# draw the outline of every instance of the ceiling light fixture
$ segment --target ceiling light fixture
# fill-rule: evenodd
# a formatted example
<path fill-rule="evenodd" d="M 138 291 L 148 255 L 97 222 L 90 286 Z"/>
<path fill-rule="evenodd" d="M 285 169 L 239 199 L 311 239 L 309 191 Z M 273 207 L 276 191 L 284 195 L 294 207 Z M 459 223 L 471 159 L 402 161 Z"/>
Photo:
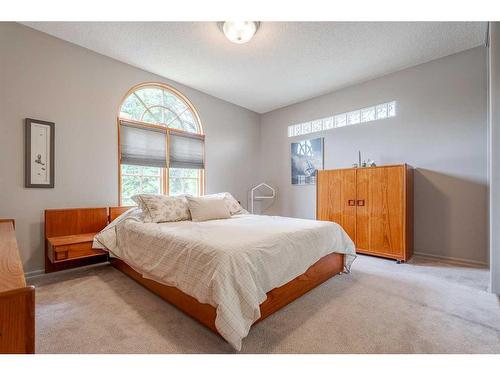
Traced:
<path fill-rule="evenodd" d="M 219 22 L 218 24 L 220 29 L 231 42 L 239 44 L 242 44 L 250 41 L 258 29 L 261 22 L 249 21 L 227 21 L 225 22 Z"/>

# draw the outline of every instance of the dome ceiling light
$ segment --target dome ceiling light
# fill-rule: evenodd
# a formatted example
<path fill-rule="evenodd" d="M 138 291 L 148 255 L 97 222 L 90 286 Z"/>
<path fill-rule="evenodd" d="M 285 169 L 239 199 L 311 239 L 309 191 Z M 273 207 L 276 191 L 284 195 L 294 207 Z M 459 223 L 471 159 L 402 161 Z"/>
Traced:
<path fill-rule="evenodd" d="M 225 22 L 218 22 L 219 27 L 226 37 L 233 43 L 242 44 L 250 41 L 258 29 L 261 22 L 249 21 L 227 21 Z"/>

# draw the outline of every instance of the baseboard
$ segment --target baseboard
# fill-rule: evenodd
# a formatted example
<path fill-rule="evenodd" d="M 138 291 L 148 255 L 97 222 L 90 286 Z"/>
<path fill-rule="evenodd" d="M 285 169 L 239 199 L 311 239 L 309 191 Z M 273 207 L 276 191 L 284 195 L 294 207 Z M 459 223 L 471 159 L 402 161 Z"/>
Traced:
<path fill-rule="evenodd" d="M 412 254 L 419 256 L 427 257 L 441 260 L 446 261 L 452 263 L 456 263 L 458 264 L 469 265 L 487 267 L 489 267 L 488 263 L 477 261 L 461 258 L 443 256 L 432 254 L 421 252 L 415 252 Z"/>
<path fill-rule="evenodd" d="M 63 270 L 50 273 L 46 273 L 49 275 L 55 273 L 63 273 L 76 272 L 74 271 L 89 269 L 95 267 L 102 266 L 103 264 L 107 264 L 110 262 L 107 261 L 103 262 L 77 267 L 71 268 Z M 33 277 L 34 277 L 45 274 L 45 269 L 40 269 L 42 270 L 38 270 L 27 272 L 25 274 L 25 278 L 27 279 Z"/>
<path fill-rule="evenodd" d="M 25 278 L 28 278 L 40 275 L 45 273 L 45 270 L 43 269 L 39 269 L 41 270 L 37 270 L 28 272 L 25 273 Z"/>

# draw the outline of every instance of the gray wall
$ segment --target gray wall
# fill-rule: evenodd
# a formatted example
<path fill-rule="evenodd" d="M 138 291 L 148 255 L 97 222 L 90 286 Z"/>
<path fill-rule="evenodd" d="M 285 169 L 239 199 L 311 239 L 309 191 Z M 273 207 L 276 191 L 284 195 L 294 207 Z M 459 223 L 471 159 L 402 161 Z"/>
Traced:
<path fill-rule="evenodd" d="M 157 81 L 171 84 L 189 97 L 199 112 L 207 137 L 207 193 L 228 190 L 245 203 L 247 191 L 257 180 L 264 180 L 279 188 L 278 199 L 265 213 L 311 218 L 315 215 L 315 187 L 290 185 L 290 140 L 286 137 L 288 125 L 391 100 L 398 100 L 398 114 L 396 118 L 329 131 L 318 135 L 325 137 L 325 168 L 348 167 L 356 160 L 357 149 L 380 164 L 406 162 L 417 168 L 415 179 L 415 247 L 418 252 L 485 263 L 487 258 L 486 101 L 486 57 L 484 48 L 473 49 L 262 115 L 254 113 L 184 86 L 17 24 L 0 23 L 0 213 L 0 217 L 14 217 L 17 221 L 17 234 L 26 272 L 43 268 L 43 209 L 48 208 L 111 205 L 117 204 L 118 190 L 116 114 L 122 97 L 131 86 L 146 81 Z M 56 122 L 56 189 L 25 189 L 23 183 L 23 120 L 26 116 Z"/>
<path fill-rule="evenodd" d="M 308 218 L 315 218 L 315 186 L 292 186 L 290 182 L 290 142 L 304 138 L 325 137 L 325 169 L 351 166 L 357 159 L 357 151 L 361 149 L 363 158 L 372 158 L 379 164 L 408 163 L 416 168 L 415 178 L 414 245 L 416 252 L 482 263 L 488 263 L 487 178 L 487 97 L 486 48 L 480 47 L 456 54 L 268 113 L 261 117 L 261 179 L 279 188 L 278 200 L 263 213 Z M 287 138 L 287 125 L 324 117 L 385 102 L 397 100 L 397 117 L 389 119 L 336 129 L 303 137 Z"/>
<path fill-rule="evenodd" d="M 489 123 L 490 179 L 490 257 L 491 279 L 491 291 L 500 295 L 500 169 L 500 68 L 500 22 L 490 22 L 489 73 L 489 106 L 490 114 Z"/>
<path fill-rule="evenodd" d="M 239 199 L 246 203 L 246 192 L 257 180 L 257 164 L 255 156 L 259 149 L 259 115 L 200 92 L 20 25 L 11 23 L 0 23 L 0 217 L 16 219 L 17 236 L 26 272 L 43 269 L 43 212 L 44 208 L 102 206 L 118 204 L 117 141 L 116 117 L 122 97 L 133 86 L 144 81 L 156 81 L 170 84 L 185 94 L 193 103 L 199 112 L 206 135 L 206 192 L 230 191 Z M 25 189 L 23 178 L 23 120 L 27 117 L 56 122 L 56 164 L 54 189 Z"/>

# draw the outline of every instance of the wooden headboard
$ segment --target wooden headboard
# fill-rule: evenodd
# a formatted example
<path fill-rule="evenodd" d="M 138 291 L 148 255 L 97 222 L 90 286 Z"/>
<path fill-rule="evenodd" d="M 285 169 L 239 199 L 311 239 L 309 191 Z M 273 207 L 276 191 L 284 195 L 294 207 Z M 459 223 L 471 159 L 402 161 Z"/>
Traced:
<path fill-rule="evenodd" d="M 102 230 L 112 221 L 132 207 L 91 207 L 89 208 L 79 208 L 45 209 L 45 272 L 52 272 L 64 269 L 101 262 L 107 259 L 106 253 L 97 253 L 91 249 L 90 239 L 96 234 Z M 72 245 L 80 244 L 79 252 L 81 256 L 74 256 L 66 261 L 53 262 L 54 245 L 60 237 L 72 237 L 70 238 L 64 238 L 64 245 L 68 245 L 67 240 Z M 71 241 L 80 241 L 73 243 Z"/>
<path fill-rule="evenodd" d="M 117 206 L 113 207 L 109 207 L 109 222 L 111 222 L 119 216 L 130 209 L 134 207 L 132 206 Z"/>
<path fill-rule="evenodd" d="M 49 209 L 45 210 L 45 238 L 59 236 L 80 234 L 98 232 L 102 230 L 107 225 L 108 219 L 108 212 L 106 207 L 100 207 L 96 208 L 81 208 L 59 209 Z"/>
<path fill-rule="evenodd" d="M 45 238 L 49 237 L 97 232 L 103 229 L 109 223 L 134 206 L 113 206 L 111 207 L 77 208 L 59 209 L 49 209 L 45 210 Z"/>

